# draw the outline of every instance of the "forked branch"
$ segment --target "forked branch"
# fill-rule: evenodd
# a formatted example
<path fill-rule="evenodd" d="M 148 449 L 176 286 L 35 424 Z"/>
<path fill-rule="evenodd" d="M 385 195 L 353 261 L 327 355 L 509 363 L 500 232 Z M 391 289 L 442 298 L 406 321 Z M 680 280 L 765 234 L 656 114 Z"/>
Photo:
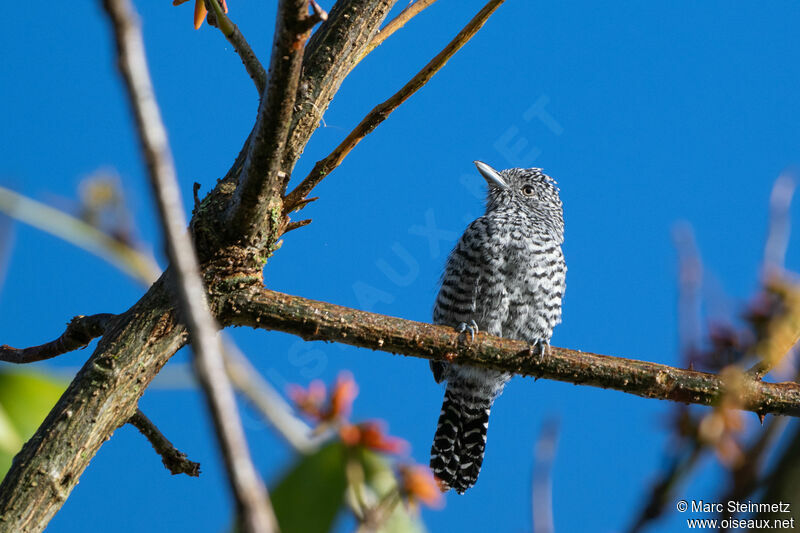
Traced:
<path fill-rule="evenodd" d="M 36 433 L 23 447 L 0 485 L 0 530 L 41 532 L 67 498 L 97 451 L 117 429 L 135 414 L 139 398 L 160 369 L 185 342 L 185 320 L 179 320 L 174 311 L 170 289 L 174 268 L 161 277 L 136 304 L 113 320 L 98 346 Z M 376 32 L 395 0 L 338 0 L 306 51 L 300 95 L 292 120 L 290 139 L 286 146 L 284 162 L 287 169 L 293 166 L 319 122 L 319 118 L 351 69 L 355 58 Z M 211 290 L 213 307 L 217 307 L 219 295 L 229 290 L 226 280 L 250 273 L 248 279 L 258 279 L 260 271 L 250 270 L 250 263 L 243 265 L 239 248 L 221 250 L 220 239 L 203 237 L 205 231 L 216 233 L 231 226 L 223 215 L 231 202 L 230 191 L 239 176 L 245 158 L 244 153 L 204 201 L 204 209 L 197 209 L 192 227 L 200 253 L 205 258 L 222 256 L 213 279 L 220 284 Z"/>

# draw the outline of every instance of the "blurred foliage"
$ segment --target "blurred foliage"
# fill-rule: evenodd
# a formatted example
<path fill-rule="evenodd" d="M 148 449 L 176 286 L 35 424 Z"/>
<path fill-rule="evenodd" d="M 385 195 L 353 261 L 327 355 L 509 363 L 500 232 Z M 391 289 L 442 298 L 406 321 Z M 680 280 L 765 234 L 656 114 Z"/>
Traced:
<path fill-rule="evenodd" d="M 357 520 L 359 532 L 404 533 L 422 533 L 426 531 L 419 518 L 417 507 L 419 503 L 436 507 L 441 503 L 441 494 L 433 476 L 426 466 L 410 464 L 403 457 L 408 448 L 407 443 L 386 433 L 385 423 L 379 420 L 354 423 L 349 420 L 352 404 L 359 390 L 351 374 L 342 372 L 329 390 L 321 381 L 314 381 L 306 388 L 295 385 L 289 388 L 289 394 L 301 412 L 315 424 L 314 433 L 324 442 L 315 452 L 299 455 L 295 462 L 269 491 L 282 533 L 326 533 L 335 529 L 337 520 L 349 510 Z"/>
<path fill-rule="evenodd" d="M 341 442 L 331 442 L 315 453 L 301 457 L 271 492 L 270 496 L 280 525 L 280 530 L 284 533 L 325 533 L 330 531 L 344 501 L 344 497 L 347 486 L 346 467 L 346 456 L 347 450 Z"/>
<path fill-rule="evenodd" d="M 0 213 L 54 235 L 107 261 L 140 282 L 150 283 L 158 277 L 160 269 L 151 254 L 143 251 L 144 247 L 136 238 L 133 230 L 129 227 L 127 211 L 121 208 L 121 193 L 113 192 L 116 182 L 112 180 L 102 181 L 95 178 L 82 186 L 81 203 L 78 208 L 79 216 L 75 216 L 0 186 Z"/>
<path fill-rule="evenodd" d="M 53 379 L 43 374 L 31 371 L 21 372 L 1 371 L 0 376 L 0 477 L 4 476 L 11 464 L 13 458 L 26 440 L 30 438 L 60 397 L 66 387 L 66 382 Z"/>
<path fill-rule="evenodd" d="M 383 533 L 422 533 L 426 530 L 411 508 L 399 504 L 398 486 L 395 474 L 388 460 L 381 455 L 365 448 L 351 448 L 335 438 L 315 453 L 298 457 L 297 461 L 269 492 L 282 533 L 327 533 L 332 531 L 338 517 L 349 507 L 359 513 L 379 507 L 382 503 L 386 505 L 386 515 L 378 518 L 379 522 L 374 530 Z"/>
<path fill-rule="evenodd" d="M 737 315 L 732 316 L 726 305 L 720 305 L 720 295 L 702 290 L 708 279 L 689 224 L 676 227 L 675 238 L 679 262 L 679 330 L 683 357 L 687 367 L 719 375 L 725 384 L 725 393 L 712 409 L 686 405 L 675 405 L 669 426 L 670 436 L 664 457 L 665 467 L 657 474 L 628 531 L 632 533 L 643 531 L 665 514 L 674 510 L 674 503 L 689 482 L 703 467 L 703 459 L 713 454 L 724 473 L 712 501 L 718 502 L 759 500 L 765 503 L 794 502 L 800 498 L 800 455 L 797 451 L 798 436 L 773 468 L 769 468 L 786 426 L 785 417 L 747 416 L 738 400 L 740 391 L 769 374 L 775 379 L 796 381 L 800 372 L 797 361 L 797 344 L 800 337 L 800 277 L 785 269 L 784 261 L 789 239 L 789 208 L 796 181 L 782 175 L 775 183 L 770 200 L 770 220 L 758 290 Z M 747 518 L 748 513 L 733 512 L 726 505 L 718 517 L 722 521 L 732 518 Z M 712 309 L 726 309 L 723 316 L 712 313 Z"/>

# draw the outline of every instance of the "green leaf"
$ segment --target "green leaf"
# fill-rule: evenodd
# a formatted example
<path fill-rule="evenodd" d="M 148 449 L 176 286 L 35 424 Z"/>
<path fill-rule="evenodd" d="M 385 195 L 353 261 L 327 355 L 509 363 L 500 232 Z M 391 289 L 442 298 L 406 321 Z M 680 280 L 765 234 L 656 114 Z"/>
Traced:
<path fill-rule="evenodd" d="M 344 496 L 347 485 L 346 472 L 346 455 L 347 451 L 341 442 L 334 441 L 313 454 L 299 457 L 299 460 L 270 493 L 271 498 L 279 524 L 282 533 L 328 533 L 332 526 L 344 503 Z"/>
<path fill-rule="evenodd" d="M 65 388 L 66 383 L 48 377 L 40 373 L 28 371 L 24 372 L 0 372 L 0 477 L 4 476 L 10 466 L 14 455 L 18 452 L 22 445 L 35 431 L 55 404 Z"/>

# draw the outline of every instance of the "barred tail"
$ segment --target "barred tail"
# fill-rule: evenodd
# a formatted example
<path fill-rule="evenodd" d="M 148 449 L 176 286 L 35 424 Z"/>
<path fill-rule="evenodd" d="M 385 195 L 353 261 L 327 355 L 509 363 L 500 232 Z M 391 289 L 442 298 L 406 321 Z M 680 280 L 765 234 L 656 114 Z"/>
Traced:
<path fill-rule="evenodd" d="M 478 397 L 453 383 L 447 387 L 431 451 L 431 470 L 446 485 L 445 489 L 452 488 L 461 494 L 474 485 L 477 480 L 483 460 L 485 448 L 490 410 L 494 398 Z"/>

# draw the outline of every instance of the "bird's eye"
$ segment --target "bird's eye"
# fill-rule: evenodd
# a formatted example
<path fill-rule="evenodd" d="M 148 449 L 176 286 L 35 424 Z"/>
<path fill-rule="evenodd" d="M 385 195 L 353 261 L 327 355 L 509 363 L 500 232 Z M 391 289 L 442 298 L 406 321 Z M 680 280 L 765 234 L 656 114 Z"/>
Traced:
<path fill-rule="evenodd" d="M 532 196 L 534 193 L 534 188 L 530 185 L 526 185 L 522 187 L 521 192 L 526 196 Z"/>

